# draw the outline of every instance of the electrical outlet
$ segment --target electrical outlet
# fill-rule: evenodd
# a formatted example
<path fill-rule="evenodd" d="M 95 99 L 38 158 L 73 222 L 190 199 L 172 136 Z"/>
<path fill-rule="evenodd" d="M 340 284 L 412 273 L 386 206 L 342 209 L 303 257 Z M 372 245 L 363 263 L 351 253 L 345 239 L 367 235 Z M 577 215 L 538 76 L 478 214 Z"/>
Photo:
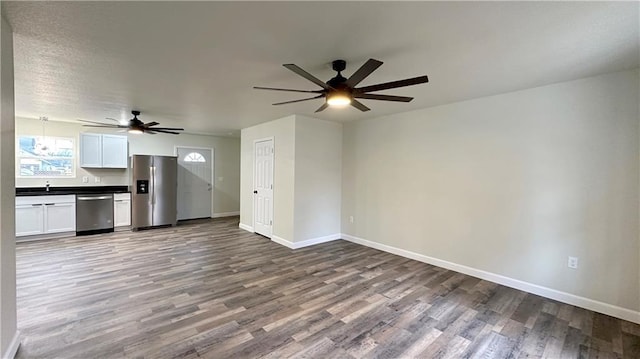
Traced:
<path fill-rule="evenodd" d="M 84 183 L 88 183 L 89 182 L 88 177 L 89 176 L 83 176 L 82 178 L 82 182 Z"/>
<path fill-rule="evenodd" d="M 95 183 L 99 183 L 101 182 L 101 178 L 98 176 L 97 175 L 94 179 Z"/>
<path fill-rule="evenodd" d="M 355 217 L 351 216 L 349 218 L 350 223 L 354 223 L 354 218 Z"/>
<path fill-rule="evenodd" d="M 574 257 L 570 256 L 568 258 L 568 267 L 573 269 L 577 269 L 578 267 L 578 257 Z"/>

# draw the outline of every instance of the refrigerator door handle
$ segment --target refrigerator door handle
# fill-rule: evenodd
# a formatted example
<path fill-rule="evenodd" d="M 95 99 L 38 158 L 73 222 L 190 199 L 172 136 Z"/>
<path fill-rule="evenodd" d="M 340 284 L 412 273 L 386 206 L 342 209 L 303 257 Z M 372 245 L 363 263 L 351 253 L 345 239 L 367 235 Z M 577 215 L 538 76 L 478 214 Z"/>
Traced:
<path fill-rule="evenodd" d="M 156 201 L 155 194 L 155 184 L 156 186 L 155 179 L 155 172 L 156 168 L 155 166 L 151 166 L 150 169 L 150 174 L 152 185 L 150 186 L 151 188 L 150 201 L 151 205 L 155 205 Z"/>

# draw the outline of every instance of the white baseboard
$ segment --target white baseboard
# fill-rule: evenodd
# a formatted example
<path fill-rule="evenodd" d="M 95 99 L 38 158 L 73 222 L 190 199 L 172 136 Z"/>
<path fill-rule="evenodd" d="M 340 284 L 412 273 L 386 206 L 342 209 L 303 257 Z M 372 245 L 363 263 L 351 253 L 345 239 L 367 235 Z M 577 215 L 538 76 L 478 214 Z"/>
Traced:
<path fill-rule="evenodd" d="M 298 242 L 294 242 L 294 249 L 301 248 L 314 245 L 331 241 L 340 239 L 342 238 L 340 233 L 336 233 L 336 234 L 329 235 L 321 237 L 318 237 Z"/>
<path fill-rule="evenodd" d="M 337 233 L 331 235 L 309 239 L 304 241 L 294 242 L 289 241 L 281 237 L 275 236 L 277 235 L 272 235 L 272 241 L 285 246 L 292 249 L 297 249 L 318 244 L 340 239 L 341 239 L 341 233 Z"/>
<path fill-rule="evenodd" d="M 15 358 L 15 356 L 20 346 L 20 332 L 16 330 L 14 334 L 14 336 L 7 349 L 2 355 L 1 359 L 11 359 Z"/>
<path fill-rule="evenodd" d="M 368 240 L 343 233 L 342 238 L 351 242 L 419 261 L 458 272 L 506 286 L 541 296 L 601 313 L 632 322 L 640 324 L 640 312 L 564 292 L 493 273 L 478 269 L 442 260 L 406 250 Z"/>
<path fill-rule="evenodd" d="M 250 232 L 254 233 L 254 231 L 253 227 L 242 223 L 239 223 L 239 228 L 247 231 Z"/>
<path fill-rule="evenodd" d="M 281 237 L 274 235 L 271 236 L 271 241 L 275 242 L 279 244 L 287 247 L 294 250 L 293 243 Z"/>
<path fill-rule="evenodd" d="M 239 216 L 240 214 L 239 210 L 234 212 L 229 212 L 213 213 L 211 217 L 212 218 L 228 217 L 235 216 Z"/>

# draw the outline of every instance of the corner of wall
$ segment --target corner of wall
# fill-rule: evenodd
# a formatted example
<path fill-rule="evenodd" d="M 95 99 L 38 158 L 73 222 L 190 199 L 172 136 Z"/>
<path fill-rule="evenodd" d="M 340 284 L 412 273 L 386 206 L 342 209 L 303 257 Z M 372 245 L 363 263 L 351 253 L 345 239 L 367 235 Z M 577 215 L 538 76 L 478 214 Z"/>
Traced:
<path fill-rule="evenodd" d="M 2 106 L 0 110 L 0 169 L 0 228 L 0 271 L 2 275 L 0 279 L 0 354 L 5 358 L 13 358 L 19 345 L 19 335 L 17 328 L 16 289 L 15 238 L 15 119 L 13 45 L 13 32 L 5 17 L 1 15 L 0 66 L 0 92 Z"/>

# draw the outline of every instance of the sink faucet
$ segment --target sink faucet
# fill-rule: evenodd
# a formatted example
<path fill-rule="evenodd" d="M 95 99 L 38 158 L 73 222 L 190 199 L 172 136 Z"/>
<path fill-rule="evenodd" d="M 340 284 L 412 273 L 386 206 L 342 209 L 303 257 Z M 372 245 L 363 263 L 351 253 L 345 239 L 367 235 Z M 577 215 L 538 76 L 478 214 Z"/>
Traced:
<path fill-rule="evenodd" d="M 50 188 L 50 186 L 49 181 L 46 181 L 45 190 L 47 192 L 49 192 Z"/>

